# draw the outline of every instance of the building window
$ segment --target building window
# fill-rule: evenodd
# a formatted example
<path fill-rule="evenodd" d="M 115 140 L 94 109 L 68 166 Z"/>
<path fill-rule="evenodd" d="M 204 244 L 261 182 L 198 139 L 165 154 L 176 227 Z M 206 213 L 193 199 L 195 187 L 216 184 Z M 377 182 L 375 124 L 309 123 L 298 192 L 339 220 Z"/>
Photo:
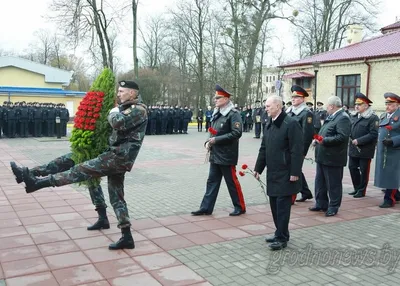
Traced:
<path fill-rule="evenodd" d="M 269 92 L 269 89 L 270 88 L 266 87 L 266 94 L 270 93 Z"/>
<path fill-rule="evenodd" d="M 271 93 L 275 93 L 275 86 L 272 86 L 271 89 Z"/>
<path fill-rule="evenodd" d="M 275 76 L 273 76 L 273 81 L 275 81 Z"/>
<path fill-rule="evenodd" d="M 266 76 L 266 82 L 268 82 L 268 76 Z"/>
<path fill-rule="evenodd" d="M 360 73 L 355 75 L 346 75 L 336 76 L 336 96 L 340 97 L 343 105 L 347 105 L 350 107 L 354 107 L 355 98 L 354 98 L 356 93 L 360 91 L 360 87 L 361 79 Z"/>
<path fill-rule="evenodd" d="M 298 78 L 295 80 L 295 84 L 300 86 L 304 88 L 305 89 L 310 89 L 311 87 L 311 78 Z"/>

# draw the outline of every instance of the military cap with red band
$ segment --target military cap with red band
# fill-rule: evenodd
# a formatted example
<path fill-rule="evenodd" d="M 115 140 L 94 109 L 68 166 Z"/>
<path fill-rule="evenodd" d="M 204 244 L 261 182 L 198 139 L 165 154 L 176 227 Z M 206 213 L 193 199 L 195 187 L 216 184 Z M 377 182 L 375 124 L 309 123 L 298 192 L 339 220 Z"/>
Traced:
<path fill-rule="evenodd" d="M 297 96 L 300 97 L 308 97 L 309 95 L 303 88 L 297 85 L 293 85 L 291 88 L 292 96 L 293 97 Z"/>
<path fill-rule="evenodd" d="M 388 92 L 384 94 L 385 102 L 386 103 L 391 103 L 395 102 L 400 103 L 400 97 L 397 95 L 393 93 L 389 92 Z"/>
<path fill-rule="evenodd" d="M 361 104 L 365 103 L 369 105 L 373 103 L 369 98 L 362 93 L 360 92 L 359 92 L 355 94 L 355 99 L 356 97 L 355 104 Z"/>
<path fill-rule="evenodd" d="M 223 96 L 229 98 L 230 98 L 231 94 L 227 91 L 222 88 L 222 87 L 217 84 L 216 85 L 216 96 Z"/>

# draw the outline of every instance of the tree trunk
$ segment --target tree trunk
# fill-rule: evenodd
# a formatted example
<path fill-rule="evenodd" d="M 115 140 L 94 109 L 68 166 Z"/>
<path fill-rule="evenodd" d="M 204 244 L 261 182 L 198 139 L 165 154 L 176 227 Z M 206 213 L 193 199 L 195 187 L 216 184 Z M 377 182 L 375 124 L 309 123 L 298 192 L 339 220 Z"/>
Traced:
<path fill-rule="evenodd" d="M 138 65 L 137 50 L 137 9 L 139 0 L 132 0 L 132 4 L 133 24 L 133 56 L 134 70 L 135 78 L 136 80 L 140 77 L 139 76 L 138 70 L 139 71 Z"/>

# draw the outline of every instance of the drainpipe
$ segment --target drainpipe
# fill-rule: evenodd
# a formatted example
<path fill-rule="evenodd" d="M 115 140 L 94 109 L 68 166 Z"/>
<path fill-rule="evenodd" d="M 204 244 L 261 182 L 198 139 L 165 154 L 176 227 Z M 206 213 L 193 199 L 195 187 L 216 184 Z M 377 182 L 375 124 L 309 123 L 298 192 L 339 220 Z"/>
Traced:
<path fill-rule="evenodd" d="M 364 57 L 364 62 L 368 67 L 367 72 L 367 76 L 366 91 L 366 96 L 369 97 L 369 92 L 370 80 L 371 64 L 366 61 L 369 59 L 365 58 Z"/>

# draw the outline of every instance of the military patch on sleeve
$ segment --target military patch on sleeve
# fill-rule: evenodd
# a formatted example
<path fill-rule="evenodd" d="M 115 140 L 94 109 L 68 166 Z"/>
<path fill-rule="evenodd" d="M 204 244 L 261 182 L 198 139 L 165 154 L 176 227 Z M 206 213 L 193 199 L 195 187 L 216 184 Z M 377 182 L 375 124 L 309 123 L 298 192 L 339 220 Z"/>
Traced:
<path fill-rule="evenodd" d="M 375 121 L 375 126 L 378 127 L 379 125 L 379 121 Z"/>
<path fill-rule="evenodd" d="M 311 116 L 309 117 L 307 117 L 307 123 L 310 124 L 311 124 L 313 120 Z"/>
<path fill-rule="evenodd" d="M 236 128 L 240 128 L 240 122 L 235 122 L 234 125 Z"/>

